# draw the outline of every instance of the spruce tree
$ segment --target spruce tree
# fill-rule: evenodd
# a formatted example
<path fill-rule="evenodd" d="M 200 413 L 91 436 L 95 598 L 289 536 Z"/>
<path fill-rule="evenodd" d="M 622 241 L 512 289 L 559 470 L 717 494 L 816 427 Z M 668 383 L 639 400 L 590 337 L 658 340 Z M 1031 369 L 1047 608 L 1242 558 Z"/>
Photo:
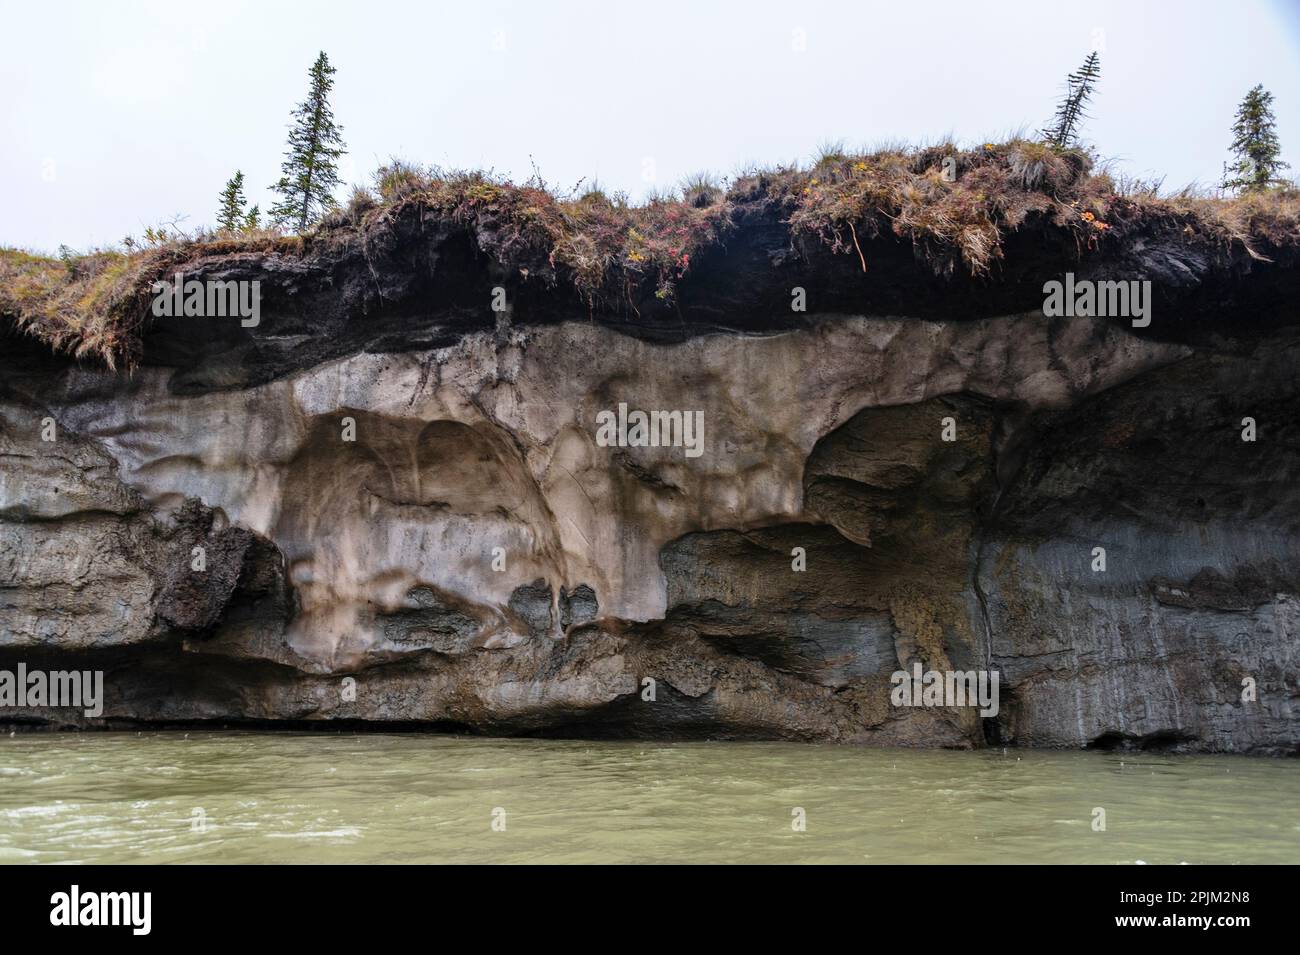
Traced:
<path fill-rule="evenodd" d="M 1066 149 L 1076 144 L 1080 122 L 1086 117 L 1086 106 L 1100 73 L 1099 53 L 1092 51 L 1078 71 L 1068 74 L 1066 94 L 1058 108 L 1052 123 L 1043 133 L 1047 142 L 1058 149 Z"/>
<path fill-rule="evenodd" d="M 228 181 L 220 194 L 220 204 L 217 219 L 219 230 L 227 232 L 238 232 L 244 227 L 246 220 L 244 208 L 245 202 L 243 191 L 244 178 L 242 172 L 237 170 L 235 176 Z"/>
<path fill-rule="evenodd" d="M 1225 168 L 1224 187 L 1249 192 L 1261 191 L 1283 182 L 1278 173 L 1289 165 L 1279 159 L 1280 146 L 1275 130 L 1275 119 L 1271 107 L 1273 95 L 1258 84 L 1249 91 L 1239 106 L 1232 130 L 1234 138 L 1230 148 L 1236 158 L 1235 162 Z"/>
<path fill-rule="evenodd" d="M 256 231 L 261 227 L 260 212 L 260 205 L 255 204 L 248 212 L 244 218 L 243 231 L 248 232 Z"/>
<path fill-rule="evenodd" d="M 334 207 L 333 191 L 339 184 L 336 161 L 346 151 L 341 136 L 342 128 L 335 124 L 328 98 L 336 71 L 329 63 L 325 53 L 321 52 L 309 72 L 311 83 L 308 98 L 295 109 L 282 169 L 282 177 L 273 189 L 284 198 L 273 206 L 271 213 L 276 222 L 293 222 L 301 232 L 324 211 Z"/>

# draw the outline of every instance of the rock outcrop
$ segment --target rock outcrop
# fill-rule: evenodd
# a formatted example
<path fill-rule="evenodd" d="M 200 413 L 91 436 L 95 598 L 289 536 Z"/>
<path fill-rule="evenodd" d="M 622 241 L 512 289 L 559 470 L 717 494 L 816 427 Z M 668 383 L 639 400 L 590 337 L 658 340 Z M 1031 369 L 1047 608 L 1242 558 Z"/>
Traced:
<path fill-rule="evenodd" d="M 716 291 L 728 287 L 725 256 L 699 278 L 702 305 L 677 331 L 662 317 L 637 330 L 551 301 L 543 312 L 489 312 L 486 285 L 476 314 L 464 302 L 473 258 L 452 237 L 425 237 L 416 277 L 376 273 L 386 310 L 331 311 L 319 324 L 293 301 L 331 294 L 303 264 L 238 256 L 196 267 L 198 274 L 265 281 L 268 301 L 259 328 L 192 318 L 159 322 L 145 335 L 144 364 L 131 375 L 77 365 L 12 334 L 0 345 L 0 666 L 104 669 L 106 697 L 99 722 L 65 710 L 11 710 L 0 718 L 60 724 L 341 722 L 522 734 L 775 738 L 918 746 L 1134 746 L 1283 755 L 1300 745 L 1300 333 L 1286 315 L 1294 269 L 1209 277 L 1224 322 L 1160 316 L 1142 333 L 1123 322 L 1002 310 L 1020 294 L 983 294 L 979 311 L 940 317 L 926 284 L 894 314 L 833 310 L 751 323 Z M 915 663 L 934 670 L 998 670 L 1000 712 L 982 718 L 973 706 L 895 707 L 890 675 Z M 704 427 L 697 457 L 682 444 L 608 446 L 598 440 L 598 415 L 620 408 L 697 414 Z M 733 285 L 753 296 L 758 238 L 736 242 Z M 1235 329 L 1233 289 L 1256 310 Z M 464 267 L 440 299 L 446 257 Z"/>

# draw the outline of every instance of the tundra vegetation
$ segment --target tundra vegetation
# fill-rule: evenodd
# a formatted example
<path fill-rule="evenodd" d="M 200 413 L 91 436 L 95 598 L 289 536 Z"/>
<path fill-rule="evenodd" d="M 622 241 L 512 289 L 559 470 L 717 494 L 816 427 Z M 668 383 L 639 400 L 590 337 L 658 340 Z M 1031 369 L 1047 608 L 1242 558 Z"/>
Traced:
<path fill-rule="evenodd" d="M 645 287 L 669 304 L 701 253 L 724 246 L 739 217 L 761 209 L 787 227 L 792 249 L 809 239 L 856 258 L 866 272 L 868 242 L 907 242 L 936 275 L 952 277 L 959 269 L 980 280 L 995 280 L 1008 235 L 1024 229 L 1060 229 L 1072 236 L 1081 257 L 1134 242 L 1156 230 L 1221 257 L 1242 250 L 1258 260 L 1300 245 L 1300 188 L 1282 178 L 1269 94 L 1258 86 L 1247 95 L 1233 127 L 1234 162 L 1219 191 L 1192 186 L 1167 193 L 1160 184 L 1117 176 L 1079 141 L 1080 125 L 1101 70 L 1095 53 L 1070 77 L 1053 122 L 1037 140 L 1019 136 L 965 148 L 951 141 L 853 151 L 840 144 L 825 146 L 811 164 L 749 170 L 727 183 L 705 172 L 639 204 L 595 186 L 563 194 L 537 175 L 520 184 L 488 171 L 445 170 L 394 158 L 375 172 L 371 186 L 354 186 L 345 204 L 334 202 L 342 140 L 328 101 L 335 71 L 323 52 L 312 66 L 309 96 L 295 111 L 271 226 L 262 227 L 258 208 L 245 209 L 243 172 L 237 172 L 220 195 L 219 228 L 186 232 L 169 223 L 114 247 L 52 257 L 21 249 L 0 248 L 0 317 L 58 350 L 120 368 L 134 366 L 141 327 L 149 320 L 150 286 L 201 258 L 242 253 L 308 258 L 343 244 L 365 244 L 414 206 L 425 223 L 466 231 L 478 249 L 520 280 L 569 285 L 588 310 L 617 309 Z"/>

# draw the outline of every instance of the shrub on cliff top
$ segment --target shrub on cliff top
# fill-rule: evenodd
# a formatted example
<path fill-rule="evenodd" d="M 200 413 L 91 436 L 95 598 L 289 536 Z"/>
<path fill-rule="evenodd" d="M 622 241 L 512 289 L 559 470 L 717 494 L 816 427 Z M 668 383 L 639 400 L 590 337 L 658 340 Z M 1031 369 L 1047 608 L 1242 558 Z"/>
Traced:
<path fill-rule="evenodd" d="M 375 191 L 382 202 L 393 203 L 414 194 L 427 186 L 430 176 L 417 165 L 394 157 L 375 172 L 373 176 Z"/>
<path fill-rule="evenodd" d="M 711 174 L 702 172 L 688 177 L 681 183 L 680 190 L 682 199 L 686 204 L 698 208 L 705 208 L 722 200 L 725 194 L 721 181 Z"/>
<path fill-rule="evenodd" d="M 984 275 L 1002 254 L 1002 233 L 1019 228 L 1032 213 L 1047 215 L 1058 225 L 1076 229 L 1087 240 L 1103 229 L 1104 198 L 1110 190 L 1108 180 L 1088 177 L 1092 164 L 1086 155 L 1074 150 L 1057 151 L 1045 145 L 1018 139 L 963 152 L 950 145 L 910 151 L 894 148 L 871 154 L 823 157 L 809 174 L 790 170 L 762 187 L 789 206 L 791 229 L 819 236 L 838 252 L 856 254 L 867 271 L 862 242 L 887 232 L 910 241 L 939 274 L 952 274 L 959 259 L 971 274 Z"/>
<path fill-rule="evenodd" d="M 524 272 L 566 273 L 590 305 L 615 299 L 630 300 L 629 287 L 652 281 L 660 298 L 671 298 L 675 281 L 684 275 L 697 251 L 718 241 L 729 224 L 729 206 L 722 202 L 704 208 L 660 197 L 638 207 L 593 191 L 576 200 L 559 198 L 538 184 L 515 185 L 482 172 L 436 174 L 403 201 L 419 203 L 447 220 L 464 225 L 474 234 L 480 248 L 501 262 Z"/>

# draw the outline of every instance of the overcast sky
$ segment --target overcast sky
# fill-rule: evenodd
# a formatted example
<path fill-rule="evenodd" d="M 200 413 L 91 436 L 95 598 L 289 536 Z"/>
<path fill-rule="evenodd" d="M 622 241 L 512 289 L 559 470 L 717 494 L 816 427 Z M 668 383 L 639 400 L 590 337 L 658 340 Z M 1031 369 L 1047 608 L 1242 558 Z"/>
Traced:
<path fill-rule="evenodd" d="M 568 190 L 582 177 L 640 198 L 651 184 L 667 188 L 699 169 L 728 175 L 745 164 L 806 160 L 823 141 L 844 139 L 851 145 L 952 136 L 969 143 L 1000 139 L 1016 129 L 1037 130 L 1050 117 L 1066 76 L 1095 45 L 1104 69 L 1085 137 L 1131 175 L 1164 175 L 1168 186 L 1215 182 L 1221 174 L 1235 105 L 1256 82 L 1272 90 L 1285 157 L 1300 173 L 1300 0 L 1049 3 L 887 0 L 695 2 L 310 2 L 42 2 L 9 5 L 0 41 L 4 149 L 0 153 L 0 244 L 45 250 L 110 244 L 181 213 L 184 227 L 212 224 L 218 191 L 236 168 L 244 170 L 251 200 L 270 206 L 291 109 L 307 92 L 306 69 L 321 49 L 338 69 L 333 104 L 350 152 L 342 167 L 345 182 L 363 181 L 390 155 L 450 167 L 488 167 L 521 181 L 536 167 L 552 185 Z"/>

